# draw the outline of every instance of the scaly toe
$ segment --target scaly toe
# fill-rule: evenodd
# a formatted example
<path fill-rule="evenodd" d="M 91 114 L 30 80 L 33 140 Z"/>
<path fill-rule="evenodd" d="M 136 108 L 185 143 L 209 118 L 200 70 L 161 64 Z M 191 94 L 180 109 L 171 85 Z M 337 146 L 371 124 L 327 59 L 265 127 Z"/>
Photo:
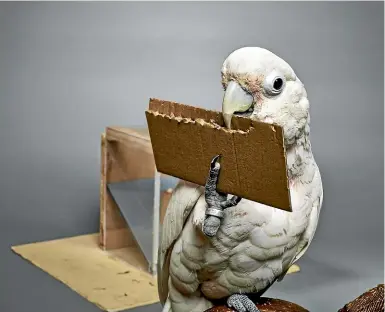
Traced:
<path fill-rule="evenodd" d="M 260 312 L 259 310 L 253 302 L 245 295 L 237 294 L 233 294 L 235 295 L 230 296 L 227 301 L 228 306 L 233 308 L 234 309 L 238 312 Z"/>
<path fill-rule="evenodd" d="M 227 301 L 228 306 L 234 309 L 238 312 L 247 312 L 246 308 L 243 304 L 241 299 L 242 297 L 242 295 L 235 294 L 235 295 L 230 296 Z"/>

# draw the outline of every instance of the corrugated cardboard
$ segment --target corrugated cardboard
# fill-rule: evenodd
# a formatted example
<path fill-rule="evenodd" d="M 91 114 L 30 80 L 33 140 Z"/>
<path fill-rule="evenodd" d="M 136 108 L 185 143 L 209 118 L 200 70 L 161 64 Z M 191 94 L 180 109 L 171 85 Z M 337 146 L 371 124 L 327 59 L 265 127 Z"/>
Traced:
<path fill-rule="evenodd" d="M 219 191 L 235 195 L 281 209 L 291 211 L 290 196 L 286 165 L 286 156 L 283 137 L 283 129 L 276 125 L 272 125 L 234 116 L 231 131 L 224 126 L 224 121 L 221 113 L 178 103 L 150 98 L 149 108 L 146 112 L 146 116 L 157 170 L 162 173 L 201 185 L 205 185 L 211 161 L 214 156 L 220 154 L 221 169 L 217 186 Z"/>
<path fill-rule="evenodd" d="M 126 248 L 104 251 L 98 246 L 99 234 L 84 235 L 11 247 L 14 252 L 60 281 L 104 311 L 115 312 L 152 304 L 159 302 L 156 277 L 138 269 L 128 263 L 127 257 L 131 263 L 140 262 L 140 256 L 135 248 Z"/>

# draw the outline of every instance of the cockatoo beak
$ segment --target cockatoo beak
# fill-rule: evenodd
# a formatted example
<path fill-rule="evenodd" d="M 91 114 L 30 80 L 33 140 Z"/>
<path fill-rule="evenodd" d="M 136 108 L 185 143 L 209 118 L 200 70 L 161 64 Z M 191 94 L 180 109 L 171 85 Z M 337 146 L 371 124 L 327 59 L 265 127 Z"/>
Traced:
<path fill-rule="evenodd" d="M 250 94 L 243 90 L 239 84 L 234 81 L 230 81 L 226 89 L 223 100 L 222 107 L 222 112 L 226 127 L 231 130 L 231 124 L 232 116 L 237 112 L 245 112 L 250 109 L 253 103 L 253 98 Z"/>

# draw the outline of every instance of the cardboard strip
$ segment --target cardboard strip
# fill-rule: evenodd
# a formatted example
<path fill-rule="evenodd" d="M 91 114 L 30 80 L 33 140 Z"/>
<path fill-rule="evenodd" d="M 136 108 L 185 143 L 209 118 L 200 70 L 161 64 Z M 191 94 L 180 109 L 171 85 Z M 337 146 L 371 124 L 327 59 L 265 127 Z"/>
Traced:
<path fill-rule="evenodd" d="M 221 113 L 173 102 L 151 99 L 146 115 L 156 166 L 159 172 L 201 185 L 205 185 L 208 174 L 210 162 L 215 155 L 221 154 L 221 170 L 217 190 L 291 212 L 290 194 L 286 166 L 286 158 L 282 128 L 276 125 L 272 125 L 234 116 L 232 130 L 225 128 Z"/>

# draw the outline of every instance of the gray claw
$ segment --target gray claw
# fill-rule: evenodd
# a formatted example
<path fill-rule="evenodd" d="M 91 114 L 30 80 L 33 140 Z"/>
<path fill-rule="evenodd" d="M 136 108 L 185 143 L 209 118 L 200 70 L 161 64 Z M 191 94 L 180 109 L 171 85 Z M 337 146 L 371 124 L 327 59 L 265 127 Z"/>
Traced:
<path fill-rule="evenodd" d="M 260 311 L 252 301 L 245 295 L 239 294 L 235 294 L 233 295 L 232 295 L 228 298 L 227 303 L 228 306 L 233 308 L 234 309 L 238 312 L 260 312 Z"/>
<path fill-rule="evenodd" d="M 216 155 L 212 160 L 210 165 L 211 169 L 214 169 L 216 164 L 220 158 L 222 156 L 220 155 Z"/>
<path fill-rule="evenodd" d="M 224 209 L 235 206 L 240 202 L 242 198 L 237 196 L 234 196 L 224 202 L 221 203 L 221 207 L 225 208 Z"/>
<path fill-rule="evenodd" d="M 209 176 L 206 182 L 205 189 L 205 198 L 207 205 L 206 214 L 206 218 L 203 224 L 203 230 L 204 234 L 210 237 L 215 236 L 218 230 L 220 225 L 220 221 L 223 217 L 223 210 L 227 208 L 232 207 L 238 204 L 241 199 L 240 197 L 234 196 L 227 200 L 227 194 L 222 193 L 217 191 L 216 187 L 217 187 L 218 178 L 220 169 L 220 165 L 218 161 L 221 155 L 216 155 L 212 160 L 210 166 Z"/>

